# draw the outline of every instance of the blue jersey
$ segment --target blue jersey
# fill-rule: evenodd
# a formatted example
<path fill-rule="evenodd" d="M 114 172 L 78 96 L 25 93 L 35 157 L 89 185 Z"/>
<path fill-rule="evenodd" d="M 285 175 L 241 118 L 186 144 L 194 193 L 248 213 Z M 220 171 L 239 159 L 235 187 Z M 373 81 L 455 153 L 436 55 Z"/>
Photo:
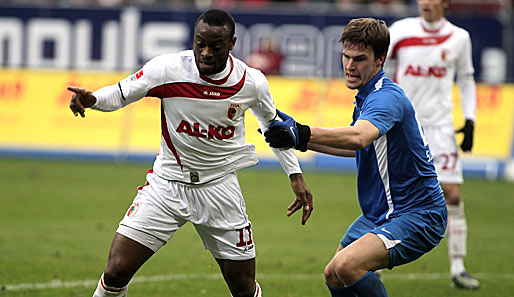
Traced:
<path fill-rule="evenodd" d="M 379 138 L 363 149 L 356 151 L 356 160 L 358 171 L 357 181 L 359 202 L 364 216 L 373 222 L 380 224 L 406 211 L 445 206 L 445 201 L 437 177 L 429 147 L 425 139 L 422 127 L 417 120 L 412 104 L 403 91 L 398 85 L 386 77 L 381 69 L 357 94 L 352 125 L 358 120 L 367 120 L 379 129 L 380 133 Z"/>

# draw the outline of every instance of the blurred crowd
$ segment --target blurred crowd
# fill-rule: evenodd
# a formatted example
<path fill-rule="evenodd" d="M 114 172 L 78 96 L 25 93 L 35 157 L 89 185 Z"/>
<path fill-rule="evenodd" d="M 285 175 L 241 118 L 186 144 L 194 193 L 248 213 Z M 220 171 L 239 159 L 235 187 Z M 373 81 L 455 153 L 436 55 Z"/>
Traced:
<path fill-rule="evenodd" d="M 116 7 L 129 5 L 138 6 L 161 6 L 203 9 L 213 7 L 228 9 L 234 9 L 238 8 L 249 9 L 271 9 L 276 8 L 283 9 L 285 5 L 290 8 L 303 8 L 323 7 L 331 9 L 351 10 L 360 9 L 382 9 L 389 12 L 410 12 L 416 5 L 416 0 L 2 0 L 0 4 L 17 5 L 72 7 L 90 7 L 94 6 L 105 7 Z M 487 13 L 497 13 L 506 8 L 512 9 L 514 0 L 451 0 L 452 11 Z"/>
<path fill-rule="evenodd" d="M 93 5 L 97 6 L 108 7 L 126 5 L 138 5 L 142 6 L 155 5 L 171 5 L 196 6 L 200 7 L 207 6 L 229 7 L 236 6 L 241 6 L 261 8 L 275 5 L 286 4 L 295 5 L 326 4 L 341 6 L 360 6 L 373 5 L 377 4 L 391 6 L 399 5 L 402 6 L 407 5 L 411 2 L 415 3 L 415 0 L 338 0 L 8 0 L 6 1 L 0 1 L 5 3 L 26 5 L 57 6 L 89 6 Z"/>

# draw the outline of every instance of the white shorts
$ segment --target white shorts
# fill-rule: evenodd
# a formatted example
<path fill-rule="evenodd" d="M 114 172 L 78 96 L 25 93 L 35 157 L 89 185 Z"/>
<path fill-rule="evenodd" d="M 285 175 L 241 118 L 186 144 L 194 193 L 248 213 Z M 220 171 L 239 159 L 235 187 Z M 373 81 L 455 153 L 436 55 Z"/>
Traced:
<path fill-rule="evenodd" d="M 430 126 L 424 127 L 425 135 L 432 154 L 434 158 L 434 162 L 440 183 L 445 184 L 463 184 L 462 166 L 457 145 L 455 138 L 455 131 L 453 125 L 447 125 L 445 126 Z"/>
<path fill-rule="evenodd" d="M 238 181 L 236 173 L 229 174 L 217 180 L 201 185 L 192 185 L 166 180 L 149 171 L 146 185 L 138 189 L 138 193 L 121 222 L 116 232 L 128 237 L 146 246 L 155 252 L 170 240 L 176 231 L 187 222 L 193 223 L 205 246 L 216 259 L 243 260 L 255 258 L 255 245 L 253 241 L 251 224 L 246 213 L 246 207 Z"/>

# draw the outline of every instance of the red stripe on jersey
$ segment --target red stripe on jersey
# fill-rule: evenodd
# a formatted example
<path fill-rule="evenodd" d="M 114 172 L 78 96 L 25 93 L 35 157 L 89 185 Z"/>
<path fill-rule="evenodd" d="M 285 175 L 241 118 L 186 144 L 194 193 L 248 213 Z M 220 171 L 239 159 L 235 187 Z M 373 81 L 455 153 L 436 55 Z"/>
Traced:
<path fill-rule="evenodd" d="M 177 161 L 177 164 L 180 165 L 182 171 L 183 167 L 181 163 L 180 157 L 177 152 L 175 147 L 174 146 L 170 137 L 169 132 L 167 128 L 166 119 L 163 106 L 161 103 L 161 124 L 162 134 L 168 147 L 175 157 Z"/>
<path fill-rule="evenodd" d="M 403 47 L 416 46 L 431 46 L 438 45 L 444 42 L 450 38 L 452 34 L 451 32 L 450 34 L 442 36 L 432 37 L 412 37 L 403 39 L 398 42 L 393 48 L 391 57 L 396 58 L 397 53 L 399 49 Z"/>
<path fill-rule="evenodd" d="M 190 82 L 181 82 L 165 84 L 152 88 L 147 94 L 147 96 L 151 96 L 163 99 L 164 98 L 181 97 L 202 99 L 215 100 L 228 98 L 238 93 L 244 85 L 246 74 L 246 69 L 242 78 L 236 85 L 225 87 L 220 87 L 204 85 Z"/>
<path fill-rule="evenodd" d="M 144 185 L 144 186 L 141 186 L 137 187 L 137 190 L 142 190 L 145 185 L 146 186 L 150 185 L 149 184 L 149 183 L 147 180 Z M 152 168 L 148 170 L 146 174 L 147 175 L 153 173 L 153 168 Z"/>
<path fill-rule="evenodd" d="M 234 64 L 231 56 L 229 55 L 231 66 L 230 70 L 228 74 L 228 75 L 221 79 L 217 80 L 212 79 L 206 76 L 207 75 L 200 74 L 200 78 L 210 83 L 220 85 L 224 84 L 228 79 L 234 67 Z"/>

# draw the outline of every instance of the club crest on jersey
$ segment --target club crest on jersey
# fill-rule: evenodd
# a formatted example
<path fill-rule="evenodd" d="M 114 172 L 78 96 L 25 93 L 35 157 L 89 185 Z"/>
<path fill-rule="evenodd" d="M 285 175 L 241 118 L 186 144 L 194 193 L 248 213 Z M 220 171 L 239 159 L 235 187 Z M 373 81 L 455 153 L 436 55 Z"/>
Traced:
<path fill-rule="evenodd" d="M 232 104 L 231 103 L 228 109 L 228 113 L 227 115 L 230 120 L 234 120 L 238 118 L 241 114 L 242 109 L 241 104 L 235 103 Z"/>
<path fill-rule="evenodd" d="M 446 49 L 443 49 L 441 53 L 441 57 L 442 61 L 445 61 L 449 59 L 449 55 L 450 51 Z"/>
<path fill-rule="evenodd" d="M 129 209 L 127 213 L 127 217 L 133 217 L 137 212 L 140 206 L 140 203 L 136 203 L 138 202 L 134 203 L 133 204 Z"/>

